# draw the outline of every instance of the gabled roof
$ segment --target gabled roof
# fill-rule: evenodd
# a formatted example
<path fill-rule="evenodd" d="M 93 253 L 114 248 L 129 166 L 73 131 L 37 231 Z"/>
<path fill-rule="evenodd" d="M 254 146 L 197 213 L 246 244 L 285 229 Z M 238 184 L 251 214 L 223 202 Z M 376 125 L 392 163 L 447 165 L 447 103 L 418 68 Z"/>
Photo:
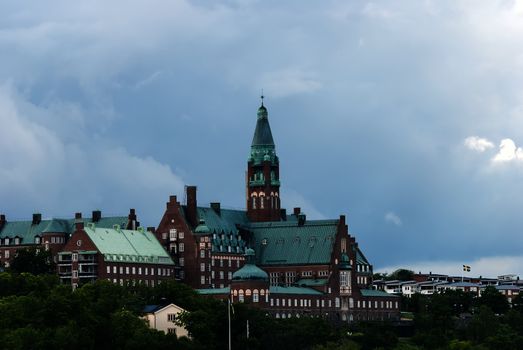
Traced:
<path fill-rule="evenodd" d="M 299 226 L 297 222 L 274 222 L 252 223 L 248 226 L 248 230 L 254 233 L 254 249 L 256 252 L 256 259 L 257 265 L 289 265 L 298 264 L 302 265 L 307 264 L 329 264 L 330 262 L 338 226 L 338 220 L 313 220 Z"/>
<path fill-rule="evenodd" d="M 365 256 L 362 251 L 361 251 L 358 246 L 356 253 L 356 263 L 362 265 L 370 265 L 370 264 Z"/>
<path fill-rule="evenodd" d="M 162 310 L 166 308 L 173 307 L 179 310 L 184 311 L 186 311 L 184 309 L 172 303 L 165 305 L 146 305 L 142 311 L 144 313 L 155 313 Z"/>
<path fill-rule="evenodd" d="M 164 249 L 153 234 L 148 231 L 138 231 L 109 228 L 104 228 L 88 225 L 84 229 L 89 237 L 103 255 L 106 261 L 133 262 L 161 264 L 166 264 L 170 265 L 174 264 L 170 256 Z"/>

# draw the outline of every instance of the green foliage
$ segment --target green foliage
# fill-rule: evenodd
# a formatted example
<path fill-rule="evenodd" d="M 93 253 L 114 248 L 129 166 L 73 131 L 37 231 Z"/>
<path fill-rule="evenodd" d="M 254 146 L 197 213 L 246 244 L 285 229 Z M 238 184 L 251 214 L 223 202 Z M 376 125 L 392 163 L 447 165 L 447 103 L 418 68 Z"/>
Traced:
<path fill-rule="evenodd" d="M 486 306 L 490 308 L 494 313 L 499 314 L 503 314 L 509 310 L 509 304 L 505 296 L 498 292 L 496 288 L 492 286 L 487 286 L 483 292 L 482 291 L 481 297 L 477 299 L 477 306 Z"/>
<path fill-rule="evenodd" d="M 55 265 L 52 258 L 51 252 L 44 250 L 31 247 L 32 248 L 18 249 L 10 264 L 9 270 L 16 273 L 30 273 L 34 275 L 47 274 L 55 273 Z"/>
<path fill-rule="evenodd" d="M 413 279 L 414 273 L 412 270 L 404 269 L 398 269 L 396 270 L 390 274 L 384 273 L 377 273 L 373 275 L 373 280 L 377 280 L 381 279 L 390 281 L 393 280 L 408 281 Z"/>

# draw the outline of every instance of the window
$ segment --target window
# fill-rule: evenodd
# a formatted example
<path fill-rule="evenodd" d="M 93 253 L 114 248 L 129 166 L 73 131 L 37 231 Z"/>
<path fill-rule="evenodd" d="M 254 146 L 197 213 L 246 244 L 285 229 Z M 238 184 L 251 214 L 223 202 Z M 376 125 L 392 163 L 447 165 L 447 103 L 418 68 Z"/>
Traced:
<path fill-rule="evenodd" d="M 201 258 L 205 258 L 205 250 L 200 250 L 200 256 Z"/>
<path fill-rule="evenodd" d="M 78 261 L 78 255 L 77 253 L 73 253 L 72 256 L 72 261 Z M 116 274 L 116 271 L 115 272 Z"/>
<path fill-rule="evenodd" d="M 239 302 L 244 302 L 244 294 L 243 290 L 240 290 L 239 293 Z"/>
<path fill-rule="evenodd" d="M 142 273 L 142 269 L 140 266 L 138 269 L 138 274 L 141 275 Z"/>
<path fill-rule="evenodd" d="M 162 235 L 162 239 L 165 240 L 167 239 L 167 232 L 163 232 Z"/>
<path fill-rule="evenodd" d="M 213 257 L 211 260 L 211 265 L 214 266 L 215 266 L 215 260 Z"/>
<path fill-rule="evenodd" d="M 179 246 L 179 252 L 184 252 L 184 243 L 180 243 Z"/>
<path fill-rule="evenodd" d="M 179 264 L 180 266 L 184 266 L 184 258 L 179 258 Z M 153 269 L 151 274 L 155 274 L 153 272 Z"/>
<path fill-rule="evenodd" d="M 123 274 L 123 268 L 121 265 L 119 268 L 119 273 L 122 274 Z"/>
<path fill-rule="evenodd" d="M 205 276 L 202 275 L 201 278 L 201 284 L 205 284 Z"/>
<path fill-rule="evenodd" d="M 274 303 L 272 297 L 270 300 L 270 306 L 272 307 Z"/>
<path fill-rule="evenodd" d="M 219 275 L 220 277 L 218 278 L 223 279 L 224 279 L 224 272 L 223 271 L 219 271 Z"/>
<path fill-rule="evenodd" d="M 282 301 L 282 307 L 285 307 L 286 301 L 287 300 L 283 298 Z M 290 307 L 290 304 L 289 305 Z"/>
<path fill-rule="evenodd" d="M 73 270 L 72 273 L 72 278 L 78 278 L 78 270 Z"/>
<path fill-rule="evenodd" d="M 205 265 L 206 264 L 202 263 L 200 265 L 200 270 L 201 272 L 205 272 Z"/>
<path fill-rule="evenodd" d="M 346 252 L 346 238 L 342 238 L 341 241 L 341 252 Z"/>
<path fill-rule="evenodd" d="M 184 237 L 184 232 L 179 232 L 178 236 L 179 236 L 180 239 L 183 239 Z"/>
<path fill-rule="evenodd" d="M 40 244 L 41 240 L 41 238 L 39 237 L 35 237 L 35 244 Z"/>
<path fill-rule="evenodd" d="M 228 267 L 231 267 L 232 266 L 232 262 L 229 258 L 228 263 Z"/>
<path fill-rule="evenodd" d="M 254 290 L 253 295 L 253 302 L 257 303 L 258 301 L 259 303 L 259 297 L 258 290 Z"/>
<path fill-rule="evenodd" d="M 110 274 L 111 268 L 110 270 L 110 266 L 107 266 L 106 268 L 107 272 L 106 270 L 107 274 Z"/>
<path fill-rule="evenodd" d="M 176 314 L 168 314 L 167 316 L 167 320 L 170 322 L 175 322 L 176 318 Z"/>
<path fill-rule="evenodd" d="M 211 278 L 214 279 L 215 277 L 215 271 L 211 271 Z"/>
<path fill-rule="evenodd" d="M 240 261 L 238 260 L 236 260 L 236 267 L 239 268 L 240 266 Z"/>
<path fill-rule="evenodd" d="M 256 197 L 253 196 L 252 199 L 252 208 L 255 209 L 256 209 Z"/>
<path fill-rule="evenodd" d="M 180 277 L 180 279 L 184 279 L 185 275 L 185 272 L 184 271 L 180 271 L 179 275 Z"/>
<path fill-rule="evenodd" d="M 170 229 L 169 234 L 170 240 L 176 240 L 177 236 L 177 230 L 175 229 Z"/>
<path fill-rule="evenodd" d="M 232 272 L 229 271 L 228 274 L 228 279 L 231 280 L 232 280 Z"/>
<path fill-rule="evenodd" d="M 161 268 L 158 268 L 157 271 L 157 275 L 160 276 L 162 275 L 162 271 Z"/>
<path fill-rule="evenodd" d="M 224 266 L 223 262 L 223 258 L 221 258 L 220 261 L 220 267 L 223 267 Z"/>
<path fill-rule="evenodd" d="M 16 245 L 19 245 L 20 243 L 20 238 L 16 237 L 14 241 L 15 246 Z"/>

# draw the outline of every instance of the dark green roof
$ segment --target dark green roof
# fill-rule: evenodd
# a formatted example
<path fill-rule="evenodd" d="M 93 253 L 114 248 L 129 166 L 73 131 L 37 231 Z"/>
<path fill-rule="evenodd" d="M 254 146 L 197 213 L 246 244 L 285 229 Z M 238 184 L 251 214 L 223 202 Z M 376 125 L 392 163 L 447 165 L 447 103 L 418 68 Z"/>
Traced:
<path fill-rule="evenodd" d="M 294 283 L 298 286 L 323 286 L 327 284 L 328 283 L 328 279 L 301 279 Z"/>
<path fill-rule="evenodd" d="M 33 244 L 35 241 L 35 237 L 47 233 L 64 233 L 69 235 L 76 229 L 74 228 L 75 220 L 73 219 L 58 219 L 54 218 L 41 220 L 38 224 L 33 225 L 32 220 L 20 221 L 7 221 L 0 232 L 0 238 L 11 237 L 9 238 L 20 237 L 21 239 L 21 244 Z M 96 225 L 99 227 L 106 227 L 110 228 L 117 224 L 123 227 L 127 226 L 128 218 L 126 217 L 110 217 L 104 218 L 102 217 Z M 86 223 L 91 222 L 91 219 L 83 219 Z"/>
<path fill-rule="evenodd" d="M 206 295 L 221 294 L 226 294 L 226 295 L 230 294 L 230 287 L 227 287 L 223 288 L 218 288 L 200 289 L 196 289 L 196 291 L 200 294 Z"/>
<path fill-rule="evenodd" d="M 362 295 L 362 296 L 367 297 L 398 297 L 396 296 L 380 290 L 366 289 L 361 289 L 360 291 Z"/>
<path fill-rule="evenodd" d="M 249 221 L 245 211 L 241 210 L 220 209 L 220 215 L 213 208 L 203 207 L 198 207 L 197 212 L 200 221 L 194 232 L 196 234 L 213 234 L 212 245 L 212 251 L 216 253 L 224 253 L 228 252 L 228 247 L 231 246 L 231 253 L 242 254 L 245 252 L 246 244 L 245 240 L 241 239 L 239 234 L 238 225 L 247 225 Z M 183 209 L 186 213 L 186 208 L 184 205 Z M 222 239 L 222 233 L 224 236 Z"/>
<path fill-rule="evenodd" d="M 267 109 L 262 105 L 258 110 L 257 117 L 258 115 L 256 127 L 254 135 L 251 146 L 274 146 L 274 143 L 271 130 L 268 119 Z"/>
<path fill-rule="evenodd" d="M 270 286 L 269 290 L 271 294 L 291 294 L 312 295 L 322 295 L 324 294 L 314 289 L 305 287 L 296 287 L 292 286 L 290 287 L 274 286 Z"/>
<path fill-rule="evenodd" d="M 370 265 L 370 264 L 362 252 L 359 248 L 357 248 L 356 255 L 356 263 L 362 265 Z"/>
<path fill-rule="evenodd" d="M 232 280 L 235 281 L 260 280 L 268 280 L 268 275 L 266 272 L 255 265 L 249 264 L 245 264 L 243 267 L 233 273 Z"/>
<path fill-rule="evenodd" d="M 248 229 L 254 233 L 255 244 L 254 248 L 257 256 L 257 265 L 263 266 L 268 265 L 292 265 L 315 264 L 329 264 L 331 259 L 332 252 L 338 225 L 338 220 L 316 220 L 307 222 L 301 226 L 296 222 L 275 222 L 255 223 L 249 224 Z"/>

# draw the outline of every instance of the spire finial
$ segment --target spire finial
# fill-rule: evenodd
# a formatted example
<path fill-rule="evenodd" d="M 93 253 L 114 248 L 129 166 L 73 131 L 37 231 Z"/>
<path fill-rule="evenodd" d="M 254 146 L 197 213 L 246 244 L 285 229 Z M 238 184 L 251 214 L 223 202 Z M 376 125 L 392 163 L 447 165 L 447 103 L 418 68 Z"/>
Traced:
<path fill-rule="evenodd" d="M 264 106 L 263 102 L 264 100 L 263 88 L 261 91 L 261 106 Z"/>

